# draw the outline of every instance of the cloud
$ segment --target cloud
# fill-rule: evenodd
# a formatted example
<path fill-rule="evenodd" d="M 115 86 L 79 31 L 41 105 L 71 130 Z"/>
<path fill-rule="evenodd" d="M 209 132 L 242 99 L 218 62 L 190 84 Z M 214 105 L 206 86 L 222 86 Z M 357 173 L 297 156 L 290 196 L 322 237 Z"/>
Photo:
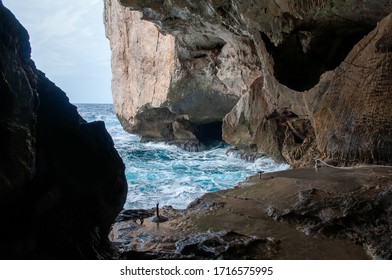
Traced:
<path fill-rule="evenodd" d="M 101 77 L 105 76 L 108 81 L 112 78 L 110 76 L 106 77 L 110 66 L 110 54 L 109 43 L 105 36 L 103 24 L 103 0 L 31 0 L 27 1 L 23 0 L 3 0 L 3 4 L 12 11 L 29 32 L 32 49 L 32 57 L 40 69 L 47 73 L 50 78 L 54 77 L 56 84 L 68 83 L 72 82 L 79 83 L 80 75 L 91 74 L 87 78 L 93 82 L 93 77 Z M 101 89 L 107 97 L 107 101 L 111 101 L 110 92 L 107 81 L 102 81 L 106 84 Z M 72 102 L 78 99 L 73 97 L 71 92 L 67 92 Z M 99 81 L 94 81 L 94 87 Z M 90 98 L 94 99 L 97 93 Z"/>

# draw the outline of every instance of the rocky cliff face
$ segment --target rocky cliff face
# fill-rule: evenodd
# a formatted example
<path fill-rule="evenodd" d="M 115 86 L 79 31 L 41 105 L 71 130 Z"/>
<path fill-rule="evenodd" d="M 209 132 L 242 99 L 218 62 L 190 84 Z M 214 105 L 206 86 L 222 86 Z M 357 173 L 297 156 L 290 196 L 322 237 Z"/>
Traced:
<path fill-rule="evenodd" d="M 279 161 L 286 161 L 295 166 L 308 165 L 316 157 L 338 160 L 341 164 L 353 164 L 358 162 L 391 163 L 391 96 L 390 74 L 391 52 L 390 17 L 386 17 L 392 10 L 391 1 L 346 1 L 324 0 L 297 1 L 291 0 L 269 1 L 200 1 L 194 2 L 178 0 L 167 1 L 105 0 L 105 25 L 112 49 L 114 102 L 118 116 L 127 130 L 140 134 L 147 140 L 164 140 L 175 143 L 199 143 L 211 128 L 219 130 L 214 136 L 220 135 L 220 126 L 225 141 L 249 153 L 269 155 Z M 132 77 L 129 67 L 138 67 L 137 79 Z M 142 33 L 149 34 L 148 39 L 139 37 Z"/>
<path fill-rule="evenodd" d="M 225 117 L 224 126 L 224 137 L 227 141 L 244 149 L 252 148 L 257 151 L 263 151 L 277 160 L 286 161 L 295 166 L 310 164 L 315 157 L 320 157 L 336 160 L 343 164 L 352 164 L 360 162 L 385 164 L 391 162 L 391 113 L 389 109 L 392 105 L 390 99 L 392 90 L 389 77 L 391 56 L 388 52 L 377 51 L 380 41 L 384 42 L 390 38 L 391 16 L 388 16 L 378 24 L 376 28 L 355 45 L 344 60 L 334 70 L 323 73 L 318 83 L 307 91 L 298 92 L 290 89 L 277 81 L 273 75 L 277 71 L 272 69 L 272 62 L 266 61 L 266 68 L 264 84 L 255 85 L 254 91 L 240 100 L 232 111 Z M 262 43 L 259 49 L 266 53 Z M 272 50 L 273 54 L 280 51 Z"/>
<path fill-rule="evenodd" d="M 106 33 L 111 42 L 113 78 L 112 87 L 116 112 L 126 130 L 143 135 L 142 140 L 164 140 L 194 150 L 199 149 L 200 143 L 221 137 L 220 129 L 223 118 L 233 107 L 242 95 L 248 92 L 251 85 L 261 74 L 259 59 L 252 41 L 248 37 L 233 33 L 221 26 L 203 22 L 200 18 L 195 24 L 183 25 L 176 29 L 177 22 L 190 20 L 194 17 L 189 11 L 174 7 L 170 16 L 170 30 L 165 30 L 156 25 L 155 21 L 164 20 L 164 15 L 155 10 L 147 8 L 141 12 L 130 8 L 116 1 L 105 1 L 105 19 Z M 211 126 L 216 131 L 210 135 Z"/>
<path fill-rule="evenodd" d="M 313 99 L 310 107 L 313 111 L 313 125 L 316 132 L 318 148 L 325 156 L 343 161 L 350 160 L 354 162 L 365 160 L 369 162 L 392 163 L 392 99 L 392 16 L 391 14 L 378 23 L 377 27 L 360 41 L 353 49 L 342 63 L 332 72 L 326 73 L 321 79 L 319 85 L 309 92 Z"/>
<path fill-rule="evenodd" d="M 31 51 L 28 33 L 0 1 L 0 187 L 0 258 L 5 259 L 46 259 L 103 258 L 108 250 L 106 240 L 111 224 L 125 202 L 127 189 L 123 163 L 115 149 L 111 138 L 102 122 L 86 123 L 79 115 L 75 106 L 70 104 L 66 95 L 38 70 L 30 58 Z"/>

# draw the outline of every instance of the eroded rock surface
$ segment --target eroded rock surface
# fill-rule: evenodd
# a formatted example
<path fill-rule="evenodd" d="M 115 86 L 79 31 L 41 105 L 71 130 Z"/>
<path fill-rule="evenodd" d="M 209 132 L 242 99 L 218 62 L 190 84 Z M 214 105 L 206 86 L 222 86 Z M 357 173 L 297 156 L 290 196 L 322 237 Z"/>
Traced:
<path fill-rule="evenodd" d="M 127 189 L 123 163 L 115 148 L 103 122 L 86 123 L 77 112 L 77 108 L 70 103 L 65 93 L 38 71 L 30 57 L 31 50 L 28 33 L 0 1 L 0 170 L 0 259 L 92 259 L 110 257 L 107 238 L 112 223 L 125 202 Z"/>
<path fill-rule="evenodd" d="M 313 125 L 317 138 L 317 147 L 324 156 L 336 159 L 342 162 L 357 162 L 364 161 L 383 164 L 392 162 L 392 98 L 392 82 L 391 78 L 392 72 L 392 15 L 389 15 L 378 24 L 376 28 L 358 43 L 335 71 L 326 73 L 321 79 L 319 85 L 310 92 L 314 99 L 307 105 L 313 109 Z"/>
<path fill-rule="evenodd" d="M 315 157 L 330 158 L 347 165 L 359 162 L 390 163 L 391 145 L 390 110 L 391 106 L 390 67 L 390 17 L 381 20 L 392 11 L 392 3 L 388 1 L 346 1 L 324 0 L 296 1 L 291 0 L 273 1 L 200 1 L 194 2 L 178 0 L 168 1 L 106 0 L 105 5 L 105 23 L 113 54 L 113 88 L 116 111 L 124 127 L 130 131 L 141 134 L 147 140 L 163 140 L 174 143 L 191 143 L 192 148 L 203 140 L 197 132 L 204 124 L 215 123 L 217 128 L 223 119 L 222 134 L 223 139 L 248 154 L 260 155 L 267 154 L 278 161 L 285 161 L 296 167 L 310 164 Z M 147 26 L 155 51 L 146 45 L 135 34 Z M 130 65 L 140 65 L 137 80 L 131 82 L 129 77 L 136 76 L 129 69 Z M 157 92 L 147 82 L 162 84 L 157 98 Z M 137 63 L 129 61 L 130 54 Z M 154 121 L 145 117 L 154 115 Z"/>
<path fill-rule="evenodd" d="M 185 9 L 173 7 L 169 15 L 162 15 L 160 10 L 146 9 L 139 11 L 129 8 L 127 3 L 120 3 L 116 0 L 105 1 L 105 19 L 106 33 L 111 42 L 113 78 L 112 87 L 116 112 L 124 128 L 131 132 L 141 134 L 144 141 L 158 140 L 176 144 L 186 148 L 189 144 L 194 147 L 211 139 L 198 132 L 205 130 L 206 126 L 218 123 L 217 130 L 212 138 L 221 139 L 221 124 L 224 117 L 233 107 L 241 96 L 248 92 L 254 80 L 260 77 L 261 73 L 259 59 L 252 41 L 249 37 L 233 33 L 223 27 L 199 19 L 193 24 L 181 24 L 195 16 Z M 156 25 L 157 21 L 163 20 L 166 16 L 171 17 L 164 21 L 174 28 L 179 20 L 183 22 L 170 32 Z"/>
<path fill-rule="evenodd" d="M 148 221 L 143 225 L 122 222 L 114 225 L 111 237 L 122 253 L 122 258 L 130 258 L 135 252 L 148 258 L 244 259 L 392 259 L 392 245 L 390 237 L 391 227 L 391 194 L 392 168 L 367 166 L 343 169 L 324 167 L 319 167 L 317 171 L 313 168 L 304 168 L 264 174 L 250 178 L 233 189 L 206 194 L 192 203 L 184 210 L 175 210 L 169 207 L 163 209 L 163 213 L 169 217 L 168 221 L 158 226 Z"/>
<path fill-rule="evenodd" d="M 264 253 L 263 259 L 272 259 L 279 249 L 279 243 L 272 239 L 264 239 L 253 236 L 246 236 L 235 232 L 223 230 L 219 232 L 206 232 L 193 235 L 180 240 L 176 242 L 176 253 L 181 255 L 204 259 L 229 259 L 248 258 L 248 256 L 252 256 L 256 251 L 260 251 Z"/>

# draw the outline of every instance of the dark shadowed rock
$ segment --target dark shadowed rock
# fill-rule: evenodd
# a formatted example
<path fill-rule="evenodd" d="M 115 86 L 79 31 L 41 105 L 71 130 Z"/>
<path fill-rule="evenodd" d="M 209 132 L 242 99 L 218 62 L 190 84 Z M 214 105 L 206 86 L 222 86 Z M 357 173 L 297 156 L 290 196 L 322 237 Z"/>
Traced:
<path fill-rule="evenodd" d="M 125 202 L 127 187 L 124 171 L 125 167 L 115 148 L 103 122 L 86 123 L 79 115 L 76 107 L 69 103 L 65 93 L 49 80 L 35 66 L 30 57 L 30 47 L 27 32 L 7 9 L 0 3 L 0 136 L 0 259 L 91 259 L 109 257 L 107 237 L 112 223 Z"/>
<path fill-rule="evenodd" d="M 18 23 L 13 15 L 3 7 L 0 1 L 0 17 L 1 21 L 0 30 L 0 128 L 0 191 L 4 194 L 19 190 L 34 177 L 35 171 L 35 127 L 37 115 L 37 108 L 39 102 L 37 92 L 34 90 L 37 86 L 37 80 L 34 63 L 30 59 L 30 55 L 31 49 L 28 41 L 29 36 L 26 30 Z M 5 201 L 5 196 L 0 196 L 0 205 Z"/>
<path fill-rule="evenodd" d="M 188 255 L 194 258 L 207 259 L 245 259 L 254 257 L 254 251 L 264 251 L 265 255 L 263 259 L 272 259 L 279 249 L 279 243 L 272 239 L 264 239 L 253 236 L 251 237 L 247 236 L 231 231 L 221 231 L 219 232 L 208 232 L 196 234 L 176 242 L 176 253 L 184 255 Z"/>
<path fill-rule="evenodd" d="M 279 220 L 301 224 L 301 229 L 309 233 L 314 232 L 332 237 L 349 238 L 355 242 L 365 244 L 370 255 L 377 259 L 392 259 L 392 241 L 389 234 L 392 230 L 391 209 L 392 211 L 392 186 L 372 189 L 368 187 L 355 190 L 349 193 L 338 193 L 316 188 L 303 190 L 298 193 L 298 202 L 294 204 L 292 209 L 278 214 L 275 211 L 274 218 Z"/>
<path fill-rule="evenodd" d="M 153 216 L 155 213 L 154 209 L 128 209 L 123 209 L 116 218 L 115 221 L 116 223 L 131 220 L 135 222 L 136 223 L 138 219 L 142 225 L 145 219 Z"/>

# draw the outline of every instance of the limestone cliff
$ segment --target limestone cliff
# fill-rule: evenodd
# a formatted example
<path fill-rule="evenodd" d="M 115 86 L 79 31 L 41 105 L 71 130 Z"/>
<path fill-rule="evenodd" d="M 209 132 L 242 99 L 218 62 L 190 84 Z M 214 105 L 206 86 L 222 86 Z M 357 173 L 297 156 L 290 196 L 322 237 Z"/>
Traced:
<path fill-rule="evenodd" d="M 358 162 L 391 163 L 392 143 L 390 66 L 391 62 L 390 17 L 386 17 L 392 10 L 392 1 L 283 0 L 275 1 L 264 0 L 255 2 L 239 0 L 187 1 L 177 0 L 167 1 L 105 0 L 105 25 L 112 49 L 113 88 L 116 111 L 124 127 L 129 131 L 141 134 L 145 140 L 162 140 L 175 143 L 199 143 L 211 128 L 219 130 L 222 121 L 222 135 L 224 140 L 244 151 L 258 155 L 268 154 L 278 161 L 286 161 L 294 166 L 309 165 L 315 157 L 338 160 L 340 164 L 354 164 Z M 148 34 L 147 39 L 140 34 Z"/>
<path fill-rule="evenodd" d="M 260 63 L 256 51 L 250 38 L 232 32 L 224 27 L 199 20 L 194 24 L 184 25 L 174 29 L 177 21 L 190 20 L 194 17 L 188 10 L 173 8 L 169 21 L 173 28 L 170 32 L 157 26 L 155 21 L 164 20 L 163 15 L 151 9 L 146 9 L 142 12 L 132 10 L 116 1 L 105 1 L 105 24 L 112 51 L 112 67 L 113 71 L 112 90 L 116 112 L 126 130 L 143 135 L 143 140 L 162 140 L 178 144 L 192 144 L 187 148 L 198 149 L 201 142 L 221 137 L 220 132 L 208 135 L 211 127 L 220 129 L 223 118 L 249 89 L 253 82 L 261 76 Z"/>
<path fill-rule="evenodd" d="M 105 257 L 107 252 L 107 237 L 111 224 L 125 202 L 127 189 L 123 163 L 115 148 L 111 138 L 102 122 L 87 123 L 79 115 L 76 107 L 70 104 L 65 93 L 49 80 L 37 69 L 30 57 L 31 51 L 28 34 L 10 11 L 6 9 L 0 0 L 0 197 L 0 259 L 92 259 Z"/>

